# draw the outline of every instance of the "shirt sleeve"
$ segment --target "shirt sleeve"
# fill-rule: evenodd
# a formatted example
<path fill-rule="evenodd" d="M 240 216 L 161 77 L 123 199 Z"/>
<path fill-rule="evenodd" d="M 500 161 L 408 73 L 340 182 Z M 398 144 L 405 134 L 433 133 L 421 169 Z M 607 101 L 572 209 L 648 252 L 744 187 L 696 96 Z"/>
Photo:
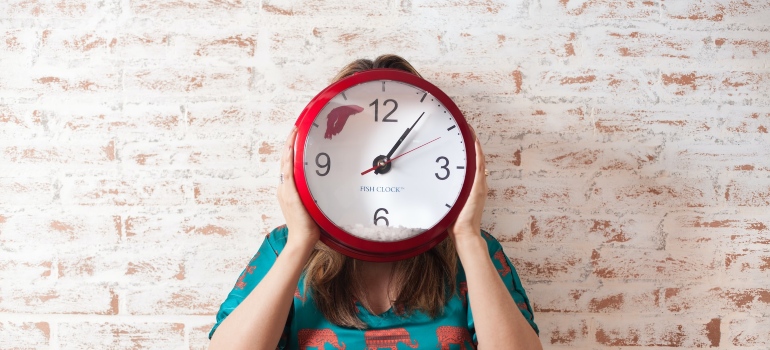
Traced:
<path fill-rule="evenodd" d="M 269 233 L 262 243 L 258 251 L 243 270 L 236 281 L 226 300 L 222 303 L 216 316 L 216 323 L 211 330 L 209 334 L 209 340 L 223 320 L 245 299 L 264 277 L 273 265 L 286 243 L 288 231 L 285 225 L 276 228 Z M 281 349 L 285 348 L 287 329 L 293 315 L 290 311 L 289 317 L 286 323 L 286 327 L 277 348 Z"/>
<path fill-rule="evenodd" d="M 482 230 L 482 235 L 487 243 L 490 257 L 500 276 L 517 306 L 519 310 L 538 335 L 539 335 L 539 329 L 534 320 L 534 314 L 529 300 L 513 265 L 505 254 L 501 245 L 492 235 L 487 232 Z M 475 330 L 471 307 L 469 303 L 468 308 L 468 329 Z M 473 342 L 477 344 L 477 337 L 474 330 L 472 333 Z"/>

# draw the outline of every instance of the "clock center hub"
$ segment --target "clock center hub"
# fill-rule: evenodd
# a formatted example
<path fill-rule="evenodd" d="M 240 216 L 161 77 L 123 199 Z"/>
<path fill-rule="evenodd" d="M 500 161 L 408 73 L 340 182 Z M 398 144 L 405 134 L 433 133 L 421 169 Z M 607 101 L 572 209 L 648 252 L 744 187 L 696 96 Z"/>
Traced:
<path fill-rule="evenodd" d="M 384 174 L 388 172 L 391 168 L 391 164 L 392 163 L 388 162 L 388 158 L 384 155 L 379 155 L 374 159 L 372 163 L 372 167 L 377 167 L 374 171 L 375 174 Z"/>

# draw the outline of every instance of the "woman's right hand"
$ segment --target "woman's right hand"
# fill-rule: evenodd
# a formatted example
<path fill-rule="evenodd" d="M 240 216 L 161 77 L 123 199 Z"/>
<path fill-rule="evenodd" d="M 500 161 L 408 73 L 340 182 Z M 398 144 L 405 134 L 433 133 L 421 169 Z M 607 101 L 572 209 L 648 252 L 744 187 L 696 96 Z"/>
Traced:
<path fill-rule="evenodd" d="M 320 238 L 320 229 L 308 213 L 301 200 L 294 181 L 294 142 L 298 131 L 296 125 L 291 132 L 285 143 L 281 160 L 281 171 L 282 183 L 279 184 L 277 194 L 279 203 L 289 231 L 287 246 L 294 245 L 305 248 L 311 249 Z"/>

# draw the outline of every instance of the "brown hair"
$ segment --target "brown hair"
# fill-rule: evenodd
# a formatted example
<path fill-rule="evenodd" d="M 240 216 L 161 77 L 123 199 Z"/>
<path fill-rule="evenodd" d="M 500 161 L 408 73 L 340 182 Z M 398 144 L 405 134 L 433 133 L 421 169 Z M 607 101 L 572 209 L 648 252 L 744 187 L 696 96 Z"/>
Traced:
<path fill-rule="evenodd" d="M 393 304 L 395 311 L 405 315 L 420 311 L 434 318 L 442 313 L 445 305 L 455 292 L 458 257 L 453 240 L 448 237 L 425 253 L 395 263 L 391 271 L 391 280 L 394 284 L 397 297 Z M 355 301 L 359 301 L 371 313 L 370 301 L 366 298 L 365 287 L 359 278 L 361 271 L 361 261 L 346 256 L 330 248 L 319 241 L 305 266 L 305 291 L 311 291 L 316 306 L 325 318 L 336 325 L 363 329 L 367 326 L 358 316 Z M 336 81 L 362 71 L 378 68 L 386 68 L 399 69 L 420 76 L 418 72 L 404 59 L 395 55 L 381 55 L 374 60 L 362 59 L 355 60 L 343 68 L 332 81 Z"/>

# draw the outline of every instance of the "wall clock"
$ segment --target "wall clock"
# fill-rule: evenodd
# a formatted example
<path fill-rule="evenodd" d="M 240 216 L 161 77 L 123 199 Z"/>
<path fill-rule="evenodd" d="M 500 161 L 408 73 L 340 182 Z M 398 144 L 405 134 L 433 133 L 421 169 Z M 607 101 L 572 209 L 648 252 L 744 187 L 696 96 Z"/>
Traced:
<path fill-rule="evenodd" d="M 461 112 L 448 96 L 430 82 L 404 71 L 389 69 L 374 69 L 355 74 L 330 85 L 310 101 L 297 120 L 298 134 L 295 143 L 295 182 L 303 204 L 321 229 L 321 241 L 349 257 L 371 261 L 393 261 L 408 258 L 429 250 L 447 236 L 447 228 L 457 217 L 468 197 L 475 173 L 475 148 L 472 134 Z"/>

